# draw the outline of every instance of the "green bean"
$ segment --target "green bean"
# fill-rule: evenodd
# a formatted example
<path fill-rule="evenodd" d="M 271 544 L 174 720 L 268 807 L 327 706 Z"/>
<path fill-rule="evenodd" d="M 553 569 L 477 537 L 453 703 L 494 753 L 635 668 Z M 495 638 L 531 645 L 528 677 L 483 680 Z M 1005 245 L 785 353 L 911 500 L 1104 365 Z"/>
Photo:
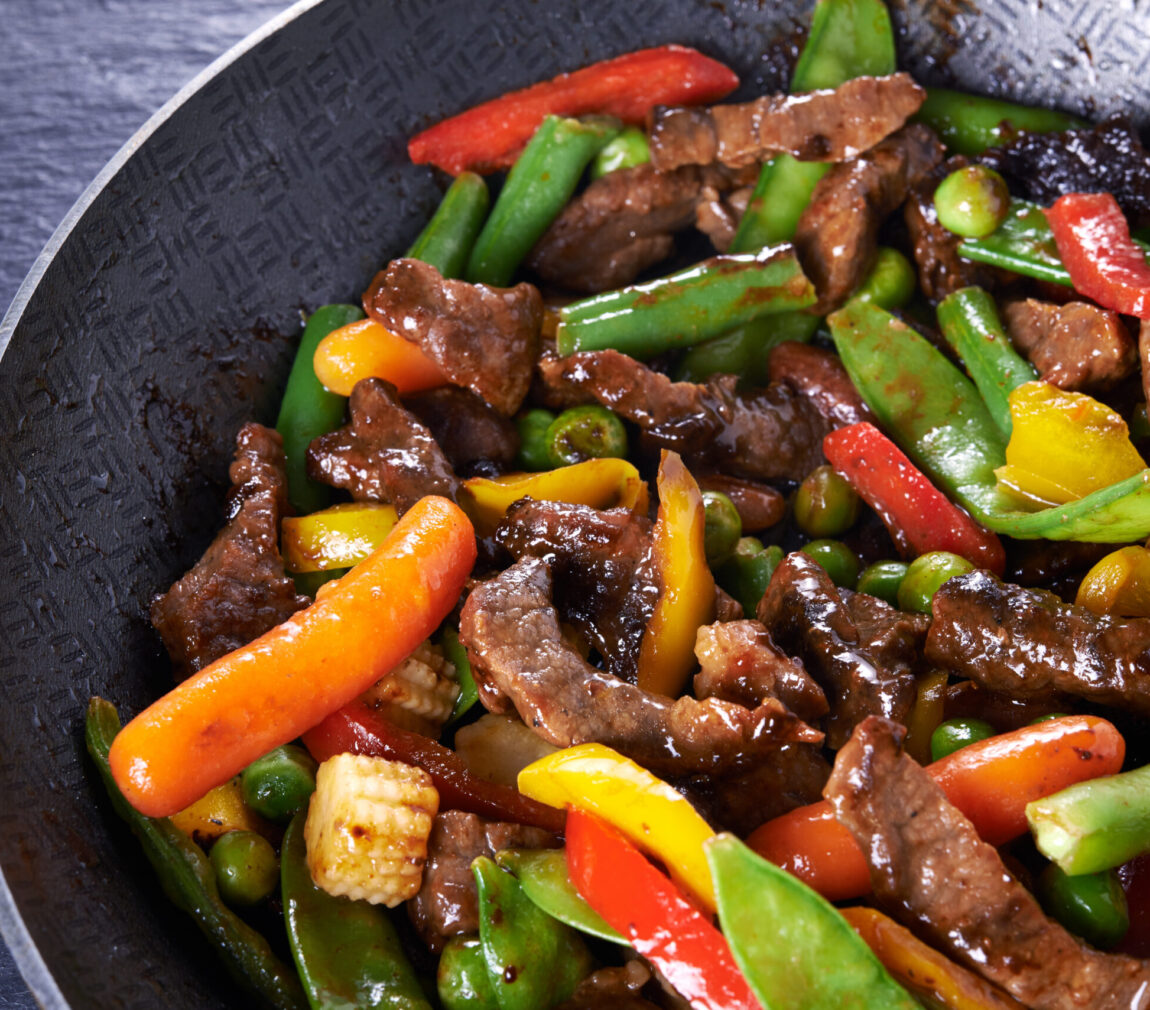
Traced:
<path fill-rule="evenodd" d="M 1087 125 L 1080 120 L 1053 110 L 1024 106 L 993 98 L 970 95 L 947 89 L 927 88 L 927 99 L 913 118 L 935 130 L 951 150 L 964 155 L 978 155 L 988 148 L 1008 142 L 1020 131 L 1037 132 L 1058 132 Z"/>
<path fill-rule="evenodd" d="M 258 814 L 275 822 L 288 822 L 297 811 L 305 806 L 315 789 L 316 762 L 306 750 L 294 745 L 284 745 L 271 751 L 248 766 L 241 775 L 241 786 L 245 802 Z"/>
<path fill-rule="evenodd" d="M 898 607 L 898 589 L 908 569 L 907 563 L 899 561 L 886 560 L 874 562 L 861 572 L 856 587 L 858 591 L 881 599 L 894 607 Z"/>
<path fill-rule="evenodd" d="M 274 892 L 279 882 L 279 863 L 275 850 L 267 840 L 253 831 L 238 830 L 225 833 L 214 842 L 209 854 L 209 860 L 215 874 L 217 886 L 223 900 L 233 907 L 246 907 L 258 904 Z"/>
<path fill-rule="evenodd" d="M 1006 218 L 1010 205 L 1010 195 L 1005 181 L 999 173 L 982 164 L 974 164 L 957 169 L 945 177 L 936 189 L 933 202 L 939 223 L 953 233 L 966 238 L 983 238 L 994 232 Z"/>
<path fill-rule="evenodd" d="M 822 538 L 810 541 L 799 549 L 819 564 L 827 573 L 836 586 L 854 590 L 857 585 L 859 574 L 859 563 L 857 555 L 845 544 L 837 540 Z"/>
<path fill-rule="evenodd" d="M 569 408 L 558 415 L 551 423 L 544 434 L 544 442 L 551 468 L 561 467 L 596 458 L 626 458 L 628 443 L 626 430 L 621 419 L 607 408 L 597 404 Z"/>
<path fill-rule="evenodd" d="M 943 583 L 955 576 L 974 571 L 974 565 L 966 559 L 947 551 L 932 551 L 920 556 L 910 563 L 898 590 L 898 607 L 903 610 L 931 614 L 933 596 Z"/>
<path fill-rule="evenodd" d="M 757 319 L 717 337 L 687 349 L 680 360 L 675 375 L 679 381 L 701 382 L 716 373 L 737 375 L 753 386 L 767 385 L 770 349 L 786 341 L 808 342 L 818 327 L 819 317 L 801 312 L 782 312 Z"/>
<path fill-rule="evenodd" d="M 458 278 L 467 265 L 469 255 L 486 217 L 490 201 L 487 185 L 482 177 L 472 172 L 463 172 L 452 182 L 435 213 L 405 255 L 410 258 L 418 259 L 435 267 L 445 278 Z"/>
<path fill-rule="evenodd" d="M 867 275 L 852 297 L 865 302 L 872 302 L 887 310 L 903 307 L 910 301 L 916 291 L 917 279 L 915 268 L 901 252 L 890 247 L 882 246 L 877 251 L 875 261 Z"/>
<path fill-rule="evenodd" d="M 995 729 L 989 722 L 975 718 L 955 718 L 940 723 L 932 733 L 930 741 L 931 759 L 937 761 L 973 743 L 995 736 Z"/>
<path fill-rule="evenodd" d="M 742 534 L 742 521 L 737 509 L 729 496 L 721 492 L 712 490 L 704 490 L 702 494 L 705 518 L 705 553 L 708 564 L 713 568 L 722 564 L 732 557 Z"/>
<path fill-rule="evenodd" d="M 457 628 L 445 624 L 440 634 L 440 645 L 447 660 L 453 664 L 461 690 L 448 720 L 449 725 L 456 723 L 478 700 L 478 689 L 473 677 L 466 649 L 460 641 Z"/>
<path fill-rule="evenodd" d="M 637 126 L 628 126 L 602 148 L 595 157 L 591 165 L 590 174 L 592 179 L 596 179 L 615 171 L 633 167 L 650 162 L 650 151 L 646 133 Z"/>
<path fill-rule="evenodd" d="M 517 465 L 527 472 L 538 472 L 552 468 L 550 453 L 546 437 L 547 430 L 556 417 L 554 412 L 540 408 L 534 408 L 523 413 L 515 421 L 520 440 L 520 445 L 516 460 Z"/>
<path fill-rule="evenodd" d="M 1037 891 L 1044 910 L 1067 929 L 1103 951 L 1112 948 L 1121 943 L 1129 928 L 1130 922 L 1127 900 L 1117 874 L 1113 869 L 1096 873 L 1071 876 L 1066 874 L 1055 863 L 1047 865 L 1039 876 Z"/>
<path fill-rule="evenodd" d="M 804 478 L 795 494 L 793 505 L 794 518 L 800 529 L 808 535 L 815 538 L 840 536 L 856 522 L 860 509 L 860 500 L 852 486 L 829 465 L 819 466 Z"/>

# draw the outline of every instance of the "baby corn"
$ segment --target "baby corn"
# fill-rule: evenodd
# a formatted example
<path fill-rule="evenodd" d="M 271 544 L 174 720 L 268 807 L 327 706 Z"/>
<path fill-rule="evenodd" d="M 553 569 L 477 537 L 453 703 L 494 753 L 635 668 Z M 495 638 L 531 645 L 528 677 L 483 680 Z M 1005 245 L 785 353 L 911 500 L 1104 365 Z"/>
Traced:
<path fill-rule="evenodd" d="M 362 696 L 364 701 L 381 712 L 389 721 L 401 728 L 436 738 L 452 712 L 459 690 L 454 667 L 444 656 L 440 648 L 425 641 L 406 659 L 386 675 Z"/>

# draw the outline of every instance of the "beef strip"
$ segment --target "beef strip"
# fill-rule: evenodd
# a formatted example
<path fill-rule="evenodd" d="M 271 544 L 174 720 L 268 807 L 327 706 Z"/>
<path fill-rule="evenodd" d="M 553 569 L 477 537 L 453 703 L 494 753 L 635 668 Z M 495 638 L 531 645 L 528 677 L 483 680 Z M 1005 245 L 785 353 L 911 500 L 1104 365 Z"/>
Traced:
<path fill-rule="evenodd" d="M 414 259 L 397 259 L 376 275 L 363 298 L 365 312 L 392 332 L 418 345 L 453 384 L 469 388 L 502 414 L 510 416 L 519 408 L 527 393 L 539 348 L 543 308 L 540 293 L 528 283 L 506 289 L 445 279 L 433 266 Z"/>
<path fill-rule="evenodd" d="M 753 191 L 753 187 L 743 187 L 727 195 L 713 185 L 703 185 L 695 210 L 695 227 L 707 236 L 717 251 L 724 253 L 729 251 L 741 220 Z"/>
<path fill-rule="evenodd" d="M 488 821 L 474 814 L 449 809 L 436 815 L 428 842 L 428 855 L 419 892 L 407 904 L 408 914 L 419 936 L 433 952 L 439 953 L 449 937 L 478 932 L 478 895 L 470 863 L 480 856 L 492 857 L 499 851 L 510 848 L 551 848 L 557 845 L 555 837 L 543 829 L 507 822 Z"/>
<path fill-rule="evenodd" d="M 488 475 L 505 472 L 512 467 L 519 448 L 520 439 L 515 424 L 469 390 L 454 386 L 446 385 L 434 389 L 404 397 L 403 406 L 425 425 L 455 471 Z"/>
<path fill-rule="evenodd" d="M 1003 317 L 1014 347 L 1028 358 L 1039 372 L 1042 379 L 1062 389 L 1087 392 L 1106 392 L 1133 373 L 1139 362 L 1136 345 L 1117 313 L 1085 302 L 1073 301 L 1062 306 L 1029 298 L 1011 301 L 1003 306 Z"/>
<path fill-rule="evenodd" d="M 729 496 L 739 514 L 743 533 L 755 533 L 775 525 L 785 517 L 786 503 L 783 495 L 770 486 L 743 478 L 738 478 L 716 473 L 700 473 L 695 475 L 701 489 L 719 492 Z"/>
<path fill-rule="evenodd" d="M 805 161 L 838 162 L 857 156 L 900 128 L 925 100 L 925 91 L 905 72 L 882 77 L 858 77 L 835 89 L 793 95 L 775 94 L 740 104 L 717 105 L 708 109 L 656 107 L 648 121 L 652 165 L 665 173 L 684 165 L 718 163 L 732 167 L 747 166 L 783 151 Z"/>
<path fill-rule="evenodd" d="M 927 126 L 917 124 L 907 127 L 851 161 L 836 166 L 819 181 L 799 221 L 793 241 L 804 271 L 814 284 L 820 299 L 816 311 L 822 313 L 838 307 L 860 284 L 871 267 L 877 247 L 878 232 L 882 222 L 902 204 L 911 188 L 928 175 L 943 158 L 943 145 Z"/>
<path fill-rule="evenodd" d="M 347 426 L 314 439 L 307 452 L 307 470 L 311 478 L 348 490 L 357 501 L 391 502 L 401 514 L 425 495 L 436 494 L 456 499 L 459 483 L 448 461 L 429 430 L 401 404 L 394 386 L 382 379 L 368 378 L 356 383 L 349 400 L 350 422 Z"/>
<path fill-rule="evenodd" d="M 950 803 L 928 772 L 899 750 L 904 728 L 873 716 L 862 723 L 839 754 L 824 793 L 834 808 L 835 815 L 851 832 L 868 859 L 875 898 L 891 914 L 952 957 L 1035 1010 L 1146 1010 L 1150 1005 L 1150 963 L 1123 956 L 1103 954 L 1083 944 L 1043 914 L 1036 900 L 1006 869 L 994 848 L 980 840 L 972 824 Z"/>
<path fill-rule="evenodd" d="M 695 652 L 701 668 L 694 678 L 694 693 L 700 699 L 713 697 L 752 708 L 768 697 L 775 697 L 806 721 L 813 721 L 827 714 L 829 707 L 823 690 L 807 673 L 800 661 L 789 657 L 780 651 L 763 625 L 756 620 L 747 619 L 701 626 L 697 632 Z"/>
<path fill-rule="evenodd" d="M 854 726 L 868 715 L 879 714 L 904 722 L 917 695 L 913 667 L 919 656 L 929 620 L 922 615 L 906 614 L 867 594 L 851 594 L 844 599 L 820 565 L 802 553 L 789 554 L 777 568 L 756 614 L 785 653 L 798 656 L 827 693 L 831 712 L 827 725 L 828 742 L 833 749 L 846 742 Z"/>
<path fill-rule="evenodd" d="M 793 341 L 786 341 L 772 348 L 769 355 L 768 369 L 770 380 L 787 385 L 810 400 L 823 418 L 836 428 L 864 421 L 875 422 L 875 417 L 858 392 L 837 354 L 821 348 Z"/>
<path fill-rule="evenodd" d="M 531 402 L 557 412 L 574 407 L 597 402 L 593 394 L 566 375 L 567 359 L 558 355 L 552 342 L 551 346 L 544 345 L 536 364 L 531 393 Z"/>
<path fill-rule="evenodd" d="M 702 701 L 686 696 L 674 701 L 646 691 L 592 667 L 564 640 L 551 599 L 551 571 L 545 561 L 528 557 L 472 591 L 461 613 L 460 639 L 466 646 L 481 698 L 489 708 L 512 703 L 523 721 L 560 748 L 586 742 L 603 742 L 659 774 L 680 776 L 700 772 L 717 773 L 750 765 L 757 757 L 790 742 L 821 743 L 822 734 L 805 725 L 774 698 L 752 709 L 713 699 Z"/>
<path fill-rule="evenodd" d="M 1024 698 L 1044 694 L 1052 689 L 1143 715 L 1150 715 L 1150 618 L 1122 619 L 1096 615 L 1082 607 L 1065 603 L 1052 593 L 1005 584 L 988 572 L 977 571 L 946 581 L 932 600 L 934 618 L 926 643 L 926 659 L 984 687 Z"/>
<path fill-rule="evenodd" d="M 510 507 L 494 536 L 516 560 L 531 556 L 547 561 L 555 577 L 554 602 L 562 619 L 572 625 L 600 654 L 609 673 L 634 682 L 642 636 L 657 603 L 660 590 L 653 557 L 652 523 L 624 509 L 601 511 L 584 505 L 522 499 Z"/>
<path fill-rule="evenodd" d="M 641 991 L 651 980 L 651 972 L 644 962 L 635 958 L 622 966 L 601 968 L 595 971 L 582 980 L 571 997 L 559 1005 L 555 1010 L 600 1010 L 604 1007 L 609 1007 L 613 1010 L 659 1010 L 659 1006 L 642 997 Z"/>
<path fill-rule="evenodd" d="M 578 352 L 556 362 L 552 368 L 553 381 L 575 385 L 589 391 L 599 402 L 640 426 L 656 446 L 679 452 L 693 469 L 711 470 L 756 480 L 800 480 L 823 461 L 821 441 L 830 428 L 809 399 L 780 384 L 745 393 L 737 390 L 737 376 L 715 375 L 704 384 L 677 382 L 618 351 Z"/>
<path fill-rule="evenodd" d="M 228 473 L 232 485 L 227 506 L 227 523 L 195 566 L 151 605 L 150 618 L 171 656 L 174 676 L 180 681 L 227 653 L 250 642 L 309 604 L 309 598 L 297 594 L 293 582 L 285 573 L 279 549 L 279 524 L 287 508 L 287 487 L 282 439 L 277 431 L 249 422 L 237 434 L 235 458 Z"/>

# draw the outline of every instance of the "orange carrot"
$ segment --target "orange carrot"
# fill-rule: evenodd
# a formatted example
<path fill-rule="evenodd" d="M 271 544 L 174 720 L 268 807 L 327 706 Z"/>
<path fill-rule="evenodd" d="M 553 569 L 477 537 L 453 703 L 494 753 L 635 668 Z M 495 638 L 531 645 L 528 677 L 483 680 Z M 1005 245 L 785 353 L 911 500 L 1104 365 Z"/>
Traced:
<path fill-rule="evenodd" d="M 1124 738 L 1110 722 L 1093 716 L 1068 716 L 1032 725 L 967 746 L 927 767 L 952 803 L 971 821 L 982 838 L 993 845 L 1001 845 L 1027 831 L 1026 803 L 1053 794 L 1075 783 L 1120 771 L 1125 753 Z M 824 801 L 793 810 L 758 827 L 746 842 L 764 857 L 784 868 L 834 902 L 863 896 L 871 890 L 866 860 L 848 830 L 836 821 L 829 804 Z"/>
<path fill-rule="evenodd" d="M 323 338 L 317 347 L 313 359 L 315 374 L 326 388 L 340 395 L 348 396 L 359 379 L 370 377 L 382 378 L 394 384 L 401 394 L 415 392 L 443 385 L 447 381 L 438 366 L 427 357 L 417 344 L 391 332 L 374 319 L 363 319 L 340 327 Z"/>
<path fill-rule="evenodd" d="M 271 749 L 293 739 L 359 695 L 400 662 L 437 627 L 456 602 L 477 555 L 473 528 L 464 513 L 448 499 L 428 496 L 410 509 L 376 550 L 334 585 L 323 598 L 247 645 L 214 662 L 158 700 L 124 727 L 114 740 L 109 757 L 116 783 L 135 808 L 150 817 L 166 816 L 179 811 Z"/>

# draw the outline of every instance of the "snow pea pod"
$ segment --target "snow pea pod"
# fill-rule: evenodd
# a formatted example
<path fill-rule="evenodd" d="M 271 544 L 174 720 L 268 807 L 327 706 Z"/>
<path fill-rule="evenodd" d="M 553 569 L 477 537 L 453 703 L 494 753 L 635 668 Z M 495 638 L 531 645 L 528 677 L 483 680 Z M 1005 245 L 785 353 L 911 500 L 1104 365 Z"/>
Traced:
<path fill-rule="evenodd" d="M 452 182 L 435 213 L 407 252 L 406 257 L 417 259 L 436 267 L 445 278 L 458 278 L 467 265 L 469 255 L 486 217 L 490 201 L 487 185 L 483 177 L 471 172 L 463 172 Z"/>

